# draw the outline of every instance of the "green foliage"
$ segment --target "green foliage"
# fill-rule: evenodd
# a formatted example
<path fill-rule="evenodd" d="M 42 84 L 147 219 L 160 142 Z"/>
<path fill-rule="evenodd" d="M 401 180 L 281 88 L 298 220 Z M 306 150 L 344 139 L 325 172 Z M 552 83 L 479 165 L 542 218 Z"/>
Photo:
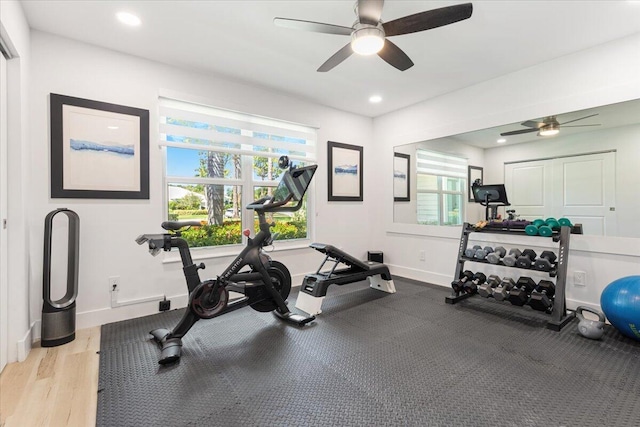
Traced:
<path fill-rule="evenodd" d="M 199 209 L 202 203 L 202 199 L 198 195 L 194 194 L 188 194 L 179 199 L 169 201 L 169 210 L 180 210 Z"/>
<path fill-rule="evenodd" d="M 241 244 L 241 226 L 240 221 L 225 221 L 223 225 L 204 225 L 200 227 L 194 227 L 181 233 L 184 239 L 185 238 L 191 247 L 201 247 L 237 244 Z"/>
<path fill-rule="evenodd" d="M 170 209 L 169 215 L 173 215 L 177 218 L 186 219 L 185 217 L 203 216 L 202 220 L 206 219 L 207 211 L 206 209 Z"/>
<path fill-rule="evenodd" d="M 191 247 L 203 247 L 236 244 L 241 244 L 241 221 L 237 220 L 225 221 L 223 225 L 204 225 L 200 227 L 194 227 L 181 233 L 182 237 L 186 239 Z M 271 229 L 274 236 L 277 232 L 277 240 L 298 239 L 307 237 L 306 221 L 277 221 L 276 226 Z M 256 219 L 255 224 L 255 229 L 259 229 L 258 221 Z"/>

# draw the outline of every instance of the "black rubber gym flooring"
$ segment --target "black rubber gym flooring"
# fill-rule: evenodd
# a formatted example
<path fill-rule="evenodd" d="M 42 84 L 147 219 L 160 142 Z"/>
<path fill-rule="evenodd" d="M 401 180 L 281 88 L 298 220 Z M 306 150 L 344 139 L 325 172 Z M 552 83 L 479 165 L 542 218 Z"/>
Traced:
<path fill-rule="evenodd" d="M 185 338 L 181 362 L 165 368 L 156 363 L 160 352 L 147 333 L 155 327 L 174 327 L 181 314 L 180 310 L 102 326 L 97 421 L 98 426 L 377 426 L 394 425 L 431 426 L 640 426 L 640 343 L 627 338 L 608 326 L 602 341 L 592 341 L 578 335 L 575 320 L 559 333 L 544 328 L 546 315 L 476 296 L 451 306 L 443 302 L 449 290 L 396 278 L 397 293 L 392 295 L 370 289 L 366 282 L 330 287 L 321 314 L 315 322 L 301 329 L 284 323 L 269 313 L 259 313 L 247 307 L 217 318 L 198 322 Z M 289 299 L 292 306 L 297 294 L 293 292 Z"/>

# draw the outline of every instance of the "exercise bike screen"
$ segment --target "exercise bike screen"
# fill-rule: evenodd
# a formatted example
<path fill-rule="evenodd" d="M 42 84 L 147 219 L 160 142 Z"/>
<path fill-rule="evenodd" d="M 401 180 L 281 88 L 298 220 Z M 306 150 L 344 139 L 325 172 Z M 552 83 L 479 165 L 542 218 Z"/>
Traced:
<path fill-rule="evenodd" d="M 273 201 L 278 202 L 286 200 L 291 196 L 291 201 L 301 201 L 309 185 L 317 167 L 317 164 L 296 169 L 290 171 L 286 171 L 281 180 L 273 195 Z"/>

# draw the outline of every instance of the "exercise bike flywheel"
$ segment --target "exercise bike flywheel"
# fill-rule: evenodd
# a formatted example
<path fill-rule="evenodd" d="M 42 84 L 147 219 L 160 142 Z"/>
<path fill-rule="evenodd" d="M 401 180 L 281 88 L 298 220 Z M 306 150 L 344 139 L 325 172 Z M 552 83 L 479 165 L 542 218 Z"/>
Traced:
<path fill-rule="evenodd" d="M 207 280 L 199 284 L 193 291 L 190 303 L 192 309 L 198 317 L 205 319 L 209 319 L 216 316 L 225 309 L 229 300 L 229 295 L 228 291 L 224 286 L 217 284 L 216 280 Z"/>

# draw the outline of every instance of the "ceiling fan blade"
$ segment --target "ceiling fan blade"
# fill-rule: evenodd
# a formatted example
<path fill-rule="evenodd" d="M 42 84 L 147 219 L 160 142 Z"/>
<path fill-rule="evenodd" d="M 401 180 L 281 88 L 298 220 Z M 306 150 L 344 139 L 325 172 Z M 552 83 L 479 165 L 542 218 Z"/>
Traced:
<path fill-rule="evenodd" d="M 386 36 L 393 36 L 412 33 L 431 29 L 443 26 L 467 19 L 472 16 L 473 7 L 470 2 L 465 4 L 457 5 L 440 8 L 411 15 L 384 23 L 383 26 Z"/>
<path fill-rule="evenodd" d="M 366 24 L 377 25 L 380 20 L 384 2 L 384 0 L 358 0 L 357 5 L 357 10 L 360 23 Z"/>
<path fill-rule="evenodd" d="M 586 127 L 597 126 L 601 126 L 601 124 L 590 124 L 586 125 L 572 125 L 566 126 L 562 125 L 562 128 L 569 127 Z"/>
<path fill-rule="evenodd" d="M 523 129 L 514 131 L 506 132 L 499 134 L 502 136 L 508 136 L 522 134 L 534 132 L 536 132 L 540 129 L 534 128 L 536 129 Z"/>
<path fill-rule="evenodd" d="M 316 70 L 319 72 L 326 72 L 332 69 L 338 65 L 350 56 L 353 52 L 350 42 L 337 52 L 324 63 Z"/>
<path fill-rule="evenodd" d="M 522 123 L 521 124 L 522 126 L 534 128 L 540 128 L 546 124 L 542 122 L 537 122 L 529 120 Z"/>
<path fill-rule="evenodd" d="M 581 120 L 588 118 L 593 117 L 598 115 L 598 113 L 596 113 L 584 117 L 572 120 L 562 123 L 559 124 L 562 125 L 573 122 Z"/>
<path fill-rule="evenodd" d="M 317 22 L 276 17 L 273 22 L 276 26 L 284 28 L 306 31 L 316 32 L 329 34 L 344 35 L 350 36 L 353 31 L 353 28 Z"/>
<path fill-rule="evenodd" d="M 383 48 L 378 52 L 378 56 L 379 56 L 388 63 L 399 70 L 404 71 L 413 66 L 414 64 L 410 58 L 397 46 L 389 40 L 385 40 Z"/>

